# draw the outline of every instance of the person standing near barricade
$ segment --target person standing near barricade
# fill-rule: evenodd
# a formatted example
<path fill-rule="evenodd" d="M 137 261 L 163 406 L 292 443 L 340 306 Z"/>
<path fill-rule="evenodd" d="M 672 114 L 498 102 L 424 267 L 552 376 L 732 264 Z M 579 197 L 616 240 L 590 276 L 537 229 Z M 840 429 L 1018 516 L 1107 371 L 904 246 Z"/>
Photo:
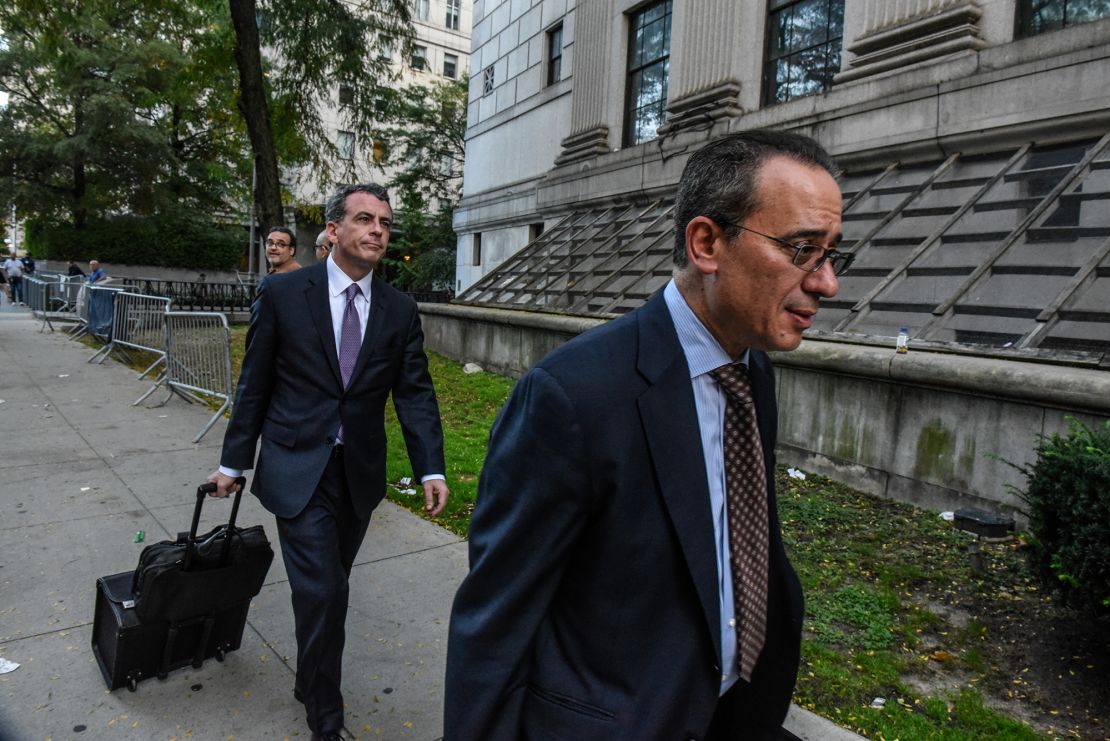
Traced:
<path fill-rule="evenodd" d="M 12 305 L 17 305 L 24 304 L 23 277 L 23 269 L 22 262 L 16 258 L 13 252 L 3 264 L 3 268 L 6 274 L 10 288 L 10 298 Z"/>
<path fill-rule="evenodd" d="M 91 285 L 108 279 L 108 274 L 100 266 L 98 260 L 94 259 L 89 261 L 89 267 L 90 271 L 86 279 L 86 282 Z"/>
<path fill-rule="evenodd" d="M 23 272 L 25 277 L 31 277 L 36 271 L 36 264 L 34 259 L 29 254 L 25 254 L 20 260 L 23 267 Z"/>
<path fill-rule="evenodd" d="M 71 260 L 68 266 L 67 275 L 70 277 L 74 277 L 79 276 L 83 278 L 86 277 L 85 272 L 78 266 L 76 262 Z"/>
<path fill-rule="evenodd" d="M 302 267 L 294 258 L 295 253 L 297 248 L 295 234 L 291 229 L 284 227 L 276 227 L 271 229 L 265 242 L 266 252 L 266 258 L 269 265 L 269 274 L 276 274 L 292 272 Z"/>
<path fill-rule="evenodd" d="M 416 302 L 372 274 L 387 249 L 393 219 L 387 191 L 378 184 L 345 185 L 327 200 L 327 229 L 335 248 L 325 262 L 262 280 L 253 306 L 242 369 L 218 469 L 208 479 L 217 486 L 213 496 L 226 497 L 235 489 L 235 479 L 244 469 L 256 468 L 251 490 L 274 516 L 291 589 L 297 641 L 297 670 L 293 696 L 304 703 L 313 739 L 340 739 L 344 718 L 341 675 L 350 572 L 374 509 L 384 496 L 386 481 L 385 403 L 391 395 L 402 429 L 413 473 L 422 483 L 427 514 L 440 515 L 448 501 L 440 415 L 424 349 Z"/>

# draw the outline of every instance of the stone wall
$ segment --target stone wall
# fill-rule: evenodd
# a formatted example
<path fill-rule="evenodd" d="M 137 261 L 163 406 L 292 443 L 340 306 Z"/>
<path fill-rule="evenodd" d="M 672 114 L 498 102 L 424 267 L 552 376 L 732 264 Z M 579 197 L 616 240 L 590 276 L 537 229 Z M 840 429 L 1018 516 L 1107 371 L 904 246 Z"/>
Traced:
<path fill-rule="evenodd" d="M 867 492 L 937 510 L 971 506 L 1014 512 L 1021 503 L 1010 488 L 1024 486 L 1022 475 L 1004 460 L 1020 465 L 1031 463 L 1038 435 L 1064 430 L 1070 415 L 1092 425 L 1110 418 L 1110 372 L 1095 369 L 912 350 L 903 356 L 891 349 L 807 339 L 796 352 L 775 354 L 779 402 L 779 462 L 826 475 Z M 516 377 L 562 342 L 602 322 L 598 320 L 473 307 L 421 304 L 422 319 L 428 348 L 460 362 L 475 362 L 488 370 Z"/>

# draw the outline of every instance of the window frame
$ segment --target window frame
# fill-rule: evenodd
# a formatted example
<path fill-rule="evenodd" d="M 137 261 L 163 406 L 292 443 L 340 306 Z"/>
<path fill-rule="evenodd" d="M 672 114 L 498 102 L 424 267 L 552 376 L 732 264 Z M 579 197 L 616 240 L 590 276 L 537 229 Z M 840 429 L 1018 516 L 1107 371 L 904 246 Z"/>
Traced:
<path fill-rule="evenodd" d="M 1068 5 L 1075 0 L 1057 0 L 1063 4 L 1061 24 L 1036 30 L 1032 28 L 1033 16 L 1033 0 L 1018 0 L 1015 4 L 1015 39 L 1029 38 L 1043 34 L 1070 28 L 1087 23 L 1110 18 L 1110 14 L 1089 20 L 1074 22 L 1068 22 Z"/>
<path fill-rule="evenodd" d="M 673 20 L 673 0 L 656 0 L 630 11 L 626 16 L 628 24 L 628 43 L 626 59 L 624 107 L 623 116 L 622 147 L 636 146 L 654 140 L 656 135 L 638 141 L 634 139 L 634 129 L 635 113 L 648 106 L 636 106 L 636 94 L 633 90 L 632 80 L 637 73 L 642 77 L 643 71 L 662 63 L 665 67 L 662 98 L 656 103 L 661 107 L 664 120 L 668 95 L 670 48 L 671 24 Z M 658 6 L 666 6 L 665 21 L 667 26 L 666 39 L 666 53 L 645 64 L 641 57 L 641 63 L 633 69 L 633 58 L 636 52 L 635 43 L 637 28 L 636 21 Z"/>
<path fill-rule="evenodd" d="M 779 101 L 775 97 L 775 80 L 777 67 L 774 63 L 789 58 L 802 52 L 817 48 L 813 46 L 790 50 L 772 60 L 773 38 L 776 26 L 774 17 L 809 0 L 770 0 L 767 4 L 765 44 L 763 58 L 763 83 L 762 98 L 764 107 L 786 103 L 804 98 L 827 93 L 833 86 L 832 77 L 838 72 L 843 61 L 844 43 L 844 31 L 843 24 L 845 0 L 824 0 L 826 7 L 826 38 L 820 45 L 826 47 L 825 64 L 824 72 L 828 75 L 828 84 L 816 92 L 788 97 Z M 828 11 L 835 2 L 841 5 L 840 17 L 841 21 L 840 36 L 835 38 L 828 38 L 828 21 L 831 14 Z M 834 41 L 838 42 L 837 63 L 829 66 L 827 49 Z"/>
<path fill-rule="evenodd" d="M 416 71 L 427 71 L 429 67 L 428 47 L 420 44 L 414 44 L 412 50 L 409 61 L 410 68 Z"/>
<path fill-rule="evenodd" d="M 563 38 L 563 23 L 559 22 L 545 31 L 545 52 L 547 56 L 545 76 L 545 88 L 559 83 L 562 79 Z M 557 48 L 554 42 L 557 34 L 558 39 Z"/>
<path fill-rule="evenodd" d="M 356 147 L 355 132 L 341 129 L 337 130 L 336 145 L 338 152 L 338 158 L 345 161 L 353 161 L 355 156 Z M 345 138 L 349 141 L 349 151 L 342 143 Z"/>
<path fill-rule="evenodd" d="M 449 53 L 444 53 L 443 58 L 443 63 L 442 68 L 443 76 L 453 80 L 458 79 L 458 69 L 459 59 L 458 55 Z M 447 73 L 448 60 L 452 60 L 451 62 L 453 66 L 451 75 Z"/>
<path fill-rule="evenodd" d="M 487 65 L 483 70 L 483 79 L 482 83 L 483 87 L 483 97 L 492 93 L 496 87 L 495 78 L 494 65 Z"/>
<path fill-rule="evenodd" d="M 353 106 L 355 102 L 355 87 L 349 83 L 342 82 L 339 83 L 337 96 L 340 107 L 346 107 Z"/>
<path fill-rule="evenodd" d="M 430 0 L 413 0 L 412 5 L 412 10 L 413 20 L 427 22 L 430 17 Z"/>
<path fill-rule="evenodd" d="M 459 31 L 460 27 L 461 9 L 461 0 L 446 0 L 445 5 L 445 27 L 450 30 Z"/>

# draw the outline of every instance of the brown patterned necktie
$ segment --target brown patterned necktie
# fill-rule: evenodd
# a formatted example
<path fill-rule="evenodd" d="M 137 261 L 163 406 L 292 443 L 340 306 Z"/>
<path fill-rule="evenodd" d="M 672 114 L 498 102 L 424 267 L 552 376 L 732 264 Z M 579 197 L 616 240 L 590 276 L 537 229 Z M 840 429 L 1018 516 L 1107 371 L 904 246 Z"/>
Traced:
<path fill-rule="evenodd" d="M 765 642 L 767 601 L 769 534 L 766 475 L 753 395 L 746 367 L 738 362 L 715 369 L 712 374 L 725 392 L 727 399 L 724 429 L 724 463 L 726 478 L 726 503 L 734 603 L 738 611 L 737 638 L 740 648 L 740 676 L 748 682 Z"/>

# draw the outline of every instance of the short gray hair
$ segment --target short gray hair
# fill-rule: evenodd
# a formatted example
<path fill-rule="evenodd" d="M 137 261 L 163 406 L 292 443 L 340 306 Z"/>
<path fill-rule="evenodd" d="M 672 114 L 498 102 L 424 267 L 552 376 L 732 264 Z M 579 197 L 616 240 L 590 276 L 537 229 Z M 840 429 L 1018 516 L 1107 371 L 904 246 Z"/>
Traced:
<path fill-rule="evenodd" d="M 756 178 L 761 166 L 771 157 L 784 156 L 801 164 L 822 169 L 835 176 L 835 166 L 829 154 L 812 138 L 797 133 L 767 130 L 750 130 L 725 136 L 709 143 L 691 156 L 684 168 L 676 197 L 674 213 L 675 225 L 674 265 L 683 269 L 687 263 L 685 232 L 690 221 L 701 215 L 709 217 L 720 225 L 728 239 L 734 239 L 739 232 L 738 226 L 759 207 Z"/>
<path fill-rule="evenodd" d="M 385 187 L 374 183 L 367 183 L 363 184 L 352 184 L 341 186 L 328 198 L 325 208 L 325 222 L 340 222 L 346 214 L 346 201 L 350 194 L 358 192 L 369 194 L 384 202 L 389 203 L 389 195 Z"/>

